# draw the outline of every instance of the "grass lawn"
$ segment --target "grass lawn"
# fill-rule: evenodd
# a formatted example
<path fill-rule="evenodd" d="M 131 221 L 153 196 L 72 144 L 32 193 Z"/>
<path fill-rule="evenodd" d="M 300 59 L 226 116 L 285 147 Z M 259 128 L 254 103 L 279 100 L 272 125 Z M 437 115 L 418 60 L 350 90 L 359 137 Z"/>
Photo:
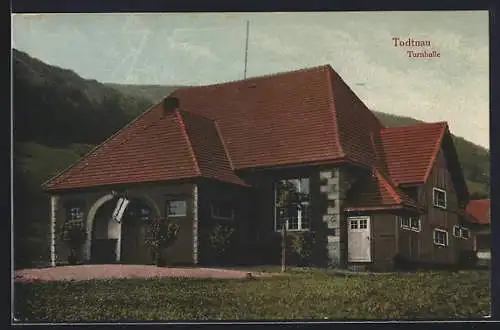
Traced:
<path fill-rule="evenodd" d="M 478 318 L 490 314 L 490 271 L 436 272 L 421 272 L 409 274 L 337 274 L 316 270 L 293 270 L 287 275 L 268 278 L 243 280 L 183 279 L 168 278 L 147 280 L 143 279 L 15 284 L 15 314 L 18 320 L 55 322 L 74 321 L 175 320 L 265 320 L 318 319 L 423 319 Z"/>

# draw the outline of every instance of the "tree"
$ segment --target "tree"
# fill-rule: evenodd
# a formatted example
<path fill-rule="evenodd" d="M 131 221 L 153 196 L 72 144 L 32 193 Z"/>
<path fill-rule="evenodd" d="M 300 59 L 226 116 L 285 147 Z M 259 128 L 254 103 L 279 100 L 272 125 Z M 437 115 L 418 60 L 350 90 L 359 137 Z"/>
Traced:
<path fill-rule="evenodd" d="M 302 208 L 302 204 L 306 199 L 306 195 L 297 191 L 295 185 L 289 181 L 283 180 L 278 182 L 277 187 L 277 196 L 276 205 L 278 212 L 279 218 L 281 221 L 281 230 L 282 248 L 281 269 L 284 273 L 286 269 L 286 249 L 288 222 L 291 217 L 297 216 L 297 211 Z"/>
<path fill-rule="evenodd" d="M 168 218 L 164 218 L 158 217 L 151 222 L 149 228 L 148 234 L 146 235 L 145 244 L 149 248 L 151 252 L 156 266 L 164 266 L 164 261 L 162 258 L 162 253 L 163 249 L 170 247 L 176 240 L 178 235 L 179 229 L 179 225 L 171 222 Z"/>

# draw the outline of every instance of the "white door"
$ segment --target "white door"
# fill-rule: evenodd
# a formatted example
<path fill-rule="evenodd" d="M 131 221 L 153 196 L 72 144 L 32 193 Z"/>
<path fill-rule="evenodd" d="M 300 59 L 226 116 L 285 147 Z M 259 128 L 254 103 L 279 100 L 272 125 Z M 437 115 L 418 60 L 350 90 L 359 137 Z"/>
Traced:
<path fill-rule="evenodd" d="M 371 238 L 370 225 L 370 216 L 365 216 L 361 217 L 349 217 L 347 222 L 348 228 L 348 262 L 371 262 L 371 251 L 370 242 Z"/>

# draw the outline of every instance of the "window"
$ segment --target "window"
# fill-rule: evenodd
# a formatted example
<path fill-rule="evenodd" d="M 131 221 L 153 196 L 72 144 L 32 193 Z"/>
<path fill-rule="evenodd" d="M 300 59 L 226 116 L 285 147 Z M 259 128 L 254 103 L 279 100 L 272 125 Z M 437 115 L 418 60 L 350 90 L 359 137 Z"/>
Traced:
<path fill-rule="evenodd" d="M 406 216 L 402 217 L 401 218 L 401 228 L 406 229 L 410 229 L 410 218 Z"/>
<path fill-rule="evenodd" d="M 416 216 L 404 216 L 402 217 L 401 218 L 401 228 L 402 228 L 406 230 L 411 230 L 417 232 L 421 231 L 421 226 L 420 217 Z"/>
<path fill-rule="evenodd" d="M 358 229 L 358 220 L 351 219 L 350 222 L 350 229 Z"/>
<path fill-rule="evenodd" d="M 75 202 L 71 202 L 66 205 L 66 219 L 67 221 L 71 221 L 78 222 L 83 221 L 83 208 L 80 203 Z"/>
<path fill-rule="evenodd" d="M 213 219 L 218 219 L 233 220 L 234 218 L 234 209 L 232 205 L 229 201 L 212 201 L 211 204 L 211 215 Z"/>
<path fill-rule="evenodd" d="M 443 246 L 447 246 L 448 244 L 448 233 L 446 230 L 438 229 L 434 229 L 433 236 L 433 240 L 435 245 Z"/>
<path fill-rule="evenodd" d="M 310 227 L 310 194 L 309 190 L 310 186 L 310 182 L 309 178 L 296 178 L 294 179 L 282 180 L 278 182 L 275 187 L 275 228 L 277 231 L 282 229 L 284 224 L 288 223 L 287 230 L 294 230 L 298 231 L 303 230 L 308 230 Z M 287 204 L 290 204 L 291 208 L 287 210 Z M 287 218 L 285 215 L 289 213 Z"/>
<path fill-rule="evenodd" d="M 453 228 L 453 235 L 458 238 L 469 239 L 470 237 L 470 230 L 467 228 L 455 225 Z"/>
<path fill-rule="evenodd" d="M 438 188 L 433 188 L 433 205 L 437 207 L 445 209 L 447 206 L 446 191 Z"/>
<path fill-rule="evenodd" d="M 185 217 L 187 214 L 187 202 L 184 200 L 168 200 L 166 203 L 166 213 L 168 217 Z"/>
<path fill-rule="evenodd" d="M 359 228 L 362 229 L 367 229 L 367 220 L 359 220 Z"/>
<path fill-rule="evenodd" d="M 421 230 L 420 225 L 421 227 L 420 217 L 418 217 L 412 216 L 414 217 L 410 217 L 410 229 L 414 231 L 419 232 Z"/>

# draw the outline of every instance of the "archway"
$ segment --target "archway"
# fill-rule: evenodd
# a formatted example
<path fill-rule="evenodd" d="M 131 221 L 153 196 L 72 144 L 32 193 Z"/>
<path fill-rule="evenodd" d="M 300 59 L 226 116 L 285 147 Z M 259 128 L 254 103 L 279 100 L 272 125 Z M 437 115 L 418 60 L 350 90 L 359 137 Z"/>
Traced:
<path fill-rule="evenodd" d="M 148 248 L 145 244 L 145 238 L 148 225 L 152 219 L 152 210 L 145 202 L 137 198 L 132 198 L 121 221 L 120 252 L 120 262 L 130 264 L 139 264 L 150 263 L 152 260 Z"/>
<path fill-rule="evenodd" d="M 107 262 L 148 263 L 149 259 L 149 254 L 144 244 L 144 238 L 147 221 L 160 214 L 160 210 L 156 204 L 149 196 L 142 194 L 126 193 L 130 202 L 125 212 L 123 217 L 119 223 L 112 219 L 112 213 L 116 205 L 118 197 L 114 194 L 108 194 L 98 199 L 90 209 L 87 218 L 87 241 L 84 248 L 85 260 L 92 262 Z"/>

